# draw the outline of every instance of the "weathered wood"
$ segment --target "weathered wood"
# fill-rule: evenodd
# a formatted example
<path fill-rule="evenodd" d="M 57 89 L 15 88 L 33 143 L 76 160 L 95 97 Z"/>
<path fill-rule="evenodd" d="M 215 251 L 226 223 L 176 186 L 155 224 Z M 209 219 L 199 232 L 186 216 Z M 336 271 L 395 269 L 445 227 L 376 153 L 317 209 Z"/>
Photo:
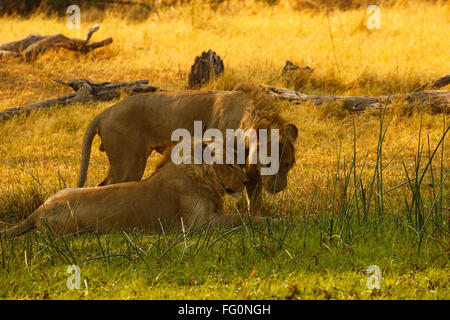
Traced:
<path fill-rule="evenodd" d="M 342 101 L 345 108 L 352 112 L 359 112 L 369 109 L 380 109 L 398 101 L 408 104 L 410 107 L 422 110 L 428 110 L 438 113 L 450 113 L 450 90 L 431 90 L 380 96 L 341 96 L 309 95 L 284 88 L 275 87 L 262 84 L 260 86 L 269 94 L 278 98 L 291 101 L 300 104 L 304 102 L 311 102 L 318 106 L 325 102 Z M 108 101 L 118 98 L 123 93 L 130 95 L 161 90 L 157 87 L 149 85 L 147 80 L 142 80 L 130 82 L 95 82 L 84 79 L 76 79 L 66 82 L 59 80 L 55 80 L 56 82 L 71 87 L 75 92 L 55 98 L 23 106 L 6 109 L 0 112 L 0 120 L 6 120 L 20 114 L 28 114 L 33 110 L 55 106 L 63 106 L 74 103 L 86 103 L 92 101 Z"/>
<path fill-rule="evenodd" d="M 282 74 L 288 74 L 293 72 L 299 70 L 309 73 L 313 73 L 313 69 L 311 67 L 307 66 L 301 66 L 301 67 L 294 64 L 291 61 L 287 60 L 286 59 L 285 65 L 282 70 Z"/>
<path fill-rule="evenodd" d="M 35 34 L 31 34 L 26 37 L 17 41 L 10 42 L 0 45 L 0 50 L 3 51 L 8 51 L 12 52 L 19 53 L 32 44 L 36 42 L 41 40 L 46 37 L 45 35 Z"/>
<path fill-rule="evenodd" d="M 409 93 L 405 93 L 379 96 L 333 96 L 309 95 L 284 88 L 275 87 L 262 84 L 261 87 L 268 93 L 278 98 L 291 101 L 300 104 L 304 102 L 311 102 L 318 106 L 325 102 L 342 101 L 345 108 L 352 112 L 360 112 L 372 108 L 380 109 L 397 101 L 402 101 L 412 107 L 417 108 L 422 110 L 427 109 L 433 112 L 440 113 L 450 113 L 450 90 L 432 90 Z"/>
<path fill-rule="evenodd" d="M 72 39 L 67 37 L 62 34 L 50 35 L 31 34 L 20 40 L 0 45 L 0 58 L 5 57 L 14 57 L 21 58 L 28 62 L 33 60 L 43 53 L 53 48 L 60 47 L 70 50 L 86 53 L 98 48 L 112 43 L 112 38 L 110 37 L 98 42 L 88 43 L 94 32 L 99 30 L 99 25 L 94 25 L 88 32 L 86 37 L 84 40 L 80 39 Z"/>
<path fill-rule="evenodd" d="M 416 88 L 415 92 L 422 91 L 425 89 L 439 89 L 449 84 L 450 84 L 450 74 L 448 75 L 447 75 L 437 79 L 433 79 L 427 82 L 423 85 L 417 89 Z"/>
<path fill-rule="evenodd" d="M 224 71 L 224 65 L 222 59 L 213 51 L 210 49 L 206 52 L 202 52 L 201 56 L 196 57 L 193 65 L 192 65 L 188 80 L 188 84 L 190 88 L 196 88 L 200 87 L 204 84 L 209 82 L 211 76 L 216 76 L 222 74 Z"/>
<path fill-rule="evenodd" d="M 130 82 L 95 82 L 84 79 L 76 79 L 66 82 L 57 79 L 55 81 L 61 84 L 71 87 L 75 92 L 51 99 L 27 105 L 6 109 L 0 112 L 0 120 L 6 120 L 18 115 L 23 114 L 28 115 L 32 110 L 48 108 L 55 106 L 65 106 L 74 103 L 85 103 L 93 101 L 107 101 L 119 98 L 122 93 L 125 93 L 129 95 L 134 95 L 139 93 L 152 92 L 159 90 L 157 87 L 149 85 L 147 80 L 142 80 Z"/>
<path fill-rule="evenodd" d="M 1 50 L 0 51 L 0 59 L 5 58 L 11 57 L 14 58 L 18 58 L 22 56 L 20 54 L 13 51 Z"/>

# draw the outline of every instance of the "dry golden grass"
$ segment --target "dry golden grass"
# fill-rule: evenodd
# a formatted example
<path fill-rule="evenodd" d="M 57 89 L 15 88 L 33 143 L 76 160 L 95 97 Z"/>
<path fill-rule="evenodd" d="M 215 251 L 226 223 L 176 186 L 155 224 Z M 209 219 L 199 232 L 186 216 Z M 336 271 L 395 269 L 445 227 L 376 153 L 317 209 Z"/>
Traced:
<path fill-rule="evenodd" d="M 85 55 L 62 50 L 49 52 L 30 64 L 13 61 L 3 62 L 0 66 L 0 110 L 52 97 L 70 91 L 51 81 L 57 79 L 87 78 L 98 81 L 149 79 L 150 83 L 171 90 L 185 88 L 189 69 L 194 57 L 203 51 L 212 48 L 224 59 L 226 71 L 224 76 L 207 85 L 208 89 L 230 89 L 241 80 L 284 86 L 288 83 L 280 74 L 285 60 L 289 59 L 300 65 L 308 64 L 315 69 L 311 78 L 299 88 L 306 93 L 339 94 L 381 94 L 410 91 L 432 78 L 447 74 L 450 68 L 450 5 L 444 2 L 430 3 L 410 1 L 382 9 L 382 29 L 369 32 L 361 22 L 365 12 L 364 8 L 345 11 L 333 11 L 328 16 L 323 12 L 293 9 L 287 2 L 272 7 L 259 3 L 224 3 L 214 12 L 208 5 L 186 6 L 161 10 L 142 22 L 134 23 L 110 13 L 82 12 L 82 28 L 69 31 L 64 20 L 37 15 L 27 19 L 4 17 L 0 20 L 0 29 L 9 31 L 0 33 L 0 43 L 16 40 L 34 32 L 46 34 L 63 33 L 71 37 L 83 37 L 93 22 L 101 23 L 101 30 L 94 35 L 94 40 L 112 36 L 114 44 Z M 99 112 L 113 103 L 97 103 L 89 106 L 78 105 L 36 113 L 25 119 L 16 119 L 3 123 L 0 128 L 0 185 L 3 194 L 16 194 L 22 190 L 37 189 L 44 194 L 51 194 L 65 184 L 74 186 L 79 166 L 81 139 L 88 122 Z M 355 127 L 359 165 L 367 152 L 369 169 L 375 165 L 379 121 L 376 115 L 368 114 L 352 116 L 336 106 L 296 106 L 280 103 L 286 116 L 298 126 L 301 135 L 298 141 L 297 165 L 292 172 L 288 189 L 275 197 L 286 198 L 284 212 L 309 198 L 316 185 L 323 185 L 329 171 L 336 167 L 337 150 L 341 149 L 341 159 L 351 159 L 353 151 L 353 122 Z M 411 168 L 416 150 L 420 118 L 418 114 L 407 116 L 391 111 L 387 116 L 391 121 L 383 155 L 387 162 L 413 137 L 384 174 L 387 186 L 393 186 L 405 180 L 402 160 Z M 443 115 L 423 114 L 422 140 L 429 133 L 431 145 L 435 146 L 443 131 Z M 101 180 L 106 170 L 106 157 L 98 151 L 96 139 L 87 184 L 92 185 Z M 151 171 L 151 165 L 158 156 L 152 155 L 146 175 Z M 335 45 L 336 59 L 333 52 L 329 28 Z M 89 18 L 88 22 L 83 19 L 84 14 Z"/>

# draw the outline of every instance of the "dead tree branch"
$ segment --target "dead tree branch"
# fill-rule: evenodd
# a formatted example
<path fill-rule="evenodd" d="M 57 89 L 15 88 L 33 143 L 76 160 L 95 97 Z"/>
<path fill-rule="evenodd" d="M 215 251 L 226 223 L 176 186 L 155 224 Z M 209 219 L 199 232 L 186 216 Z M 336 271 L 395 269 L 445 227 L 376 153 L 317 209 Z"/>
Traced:
<path fill-rule="evenodd" d="M 426 109 L 438 113 L 449 113 L 450 109 L 450 90 L 432 90 L 409 93 L 377 96 L 333 96 L 309 95 L 284 88 L 275 87 L 262 84 L 261 87 L 269 94 L 278 98 L 294 102 L 298 104 L 305 102 L 311 102 L 318 106 L 325 102 L 342 101 L 345 108 L 352 112 L 360 112 L 372 108 L 380 109 L 397 101 L 402 101 L 408 104 L 411 108 Z"/>
<path fill-rule="evenodd" d="M 400 102 L 405 104 L 414 109 L 423 110 L 427 110 L 437 113 L 450 113 L 450 90 L 431 90 L 389 95 L 373 96 L 338 96 L 316 95 L 309 95 L 288 89 L 270 86 L 261 84 L 260 87 L 272 96 L 299 104 L 306 102 L 313 102 L 316 106 L 328 102 L 342 101 L 344 107 L 352 112 L 360 112 L 369 109 L 380 109 L 389 105 L 395 102 Z M 0 111 L 0 120 L 6 120 L 20 114 L 28 114 L 33 110 L 55 106 L 63 106 L 75 103 L 85 103 L 93 101 L 107 101 L 119 98 L 122 93 L 130 95 L 161 90 L 157 87 L 149 85 L 147 80 L 143 80 L 128 82 L 95 82 L 84 79 L 75 79 L 67 82 L 60 80 L 54 80 L 59 83 L 71 87 L 75 92 L 51 99 Z"/>
<path fill-rule="evenodd" d="M 27 105 L 7 109 L 0 112 L 0 120 L 6 120 L 18 115 L 23 114 L 28 115 L 32 110 L 48 108 L 55 106 L 65 106 L 74 103 L 87 103 L 93 101 L 107 101 L 119 98 L 122 93 L 133 95 L 140 93 L 151 92 L 158 91 L 157 87 L 149 85 L 147 80 L 141 80 L 130 82 L 94 82 L 83 79 L 76 79 L 66 82 L 59 80 L 54 80 L 59 83 L 71 87 L 75 92 L 51 99 Z"/>
<path fill-rule="evenodd" d="M 99 30 L 100 26 L 95 24 L 88 32 L 85 40 L 68 38 L 62 34 L 50 35 L 31 34 L 20 40 L 0 45 L 0 58 L 5 57 L 11 57 L 20 58 L 28 62 L 34 60 L 43 53 L 53 48 L 61 47 L 66 49 L 83 53 L 86 53 L 109 44 L 113 41 L 111 37 L 105 39 L 101 41 L 89 43 L 90 39 L 95 32 Z"/>
<path fill-rule="evenodd" d="M 417 92 L 422 91 L 425 89 L 439 89 L 449 84 L 450 84 L 450 74 L 448 75 L 447 75 L 437 79 L 433 79 L 427 82 L 423 85 L 414 91 Z"/>

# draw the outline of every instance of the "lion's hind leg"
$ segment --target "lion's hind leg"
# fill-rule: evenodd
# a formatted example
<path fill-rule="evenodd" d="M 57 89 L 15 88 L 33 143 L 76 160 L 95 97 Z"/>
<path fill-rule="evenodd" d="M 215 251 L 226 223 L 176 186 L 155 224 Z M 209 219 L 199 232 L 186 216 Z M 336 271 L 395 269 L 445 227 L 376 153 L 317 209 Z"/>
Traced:
<path fill-rule="evenodd" d="M 146 166 L 148 155 L 143 152 L 124 152 L 120 154 L 116 154 L 112 157 L 109 157 L 110 161 L 110 168 L 107 176 L 102 185 L 125 182 L 140 181 L 144 173 Z"/>
<path fill-rule="evenodd" d="M 108 167 L 108 172 L 106 177 L 102 182 L 97 185 L 98 187 L 101 186 L 109 185 L 110 184 L 114 184 L 116 180 L 114 173 L 111 168 L 112 167 Z"/>

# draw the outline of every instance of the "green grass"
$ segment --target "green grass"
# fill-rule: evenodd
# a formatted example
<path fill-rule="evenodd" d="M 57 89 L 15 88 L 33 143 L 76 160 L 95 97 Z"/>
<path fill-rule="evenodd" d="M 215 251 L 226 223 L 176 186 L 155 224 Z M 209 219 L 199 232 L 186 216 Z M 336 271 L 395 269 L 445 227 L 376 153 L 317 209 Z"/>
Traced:
<path fill-rule="evenodd" d="M 405 237 L 404 231 L 392 222 L 386 223 L 377 235 L 370 233 L 349 244 L 336 237 L 330 239 L 325 232 L 327 220 L 316 219 L 311 220 L 304 239 L 306 221 L 281 222 L 268 226 L 251 227 L 251 237 L 245 228 L 205 235 L 206 231 L 188 236 L 186 250 L 182 234 L 165 235 L 114 234 L 98 238 L 94 235 L 49 242 L 36 234 L 28 235 L 12 243 L 2 243 L 2 251 L 9 253 L 2 263 L 4 267 L 0 281 L 2 298 L 56 298 L 173 299 L 349 299 L 393 298 L 398 299 L 448 299 L 449 272 L 446 258 L 432 241 L 428 242 L 422 253 L 418 254 L 412 238 Z M 81 269 L 82 285 L 80 290 L 68 290 L 66 286 L 66 268 L 75 262 Z M 381 290 L 369 290 L 366 286 L 368 275 L 364 273 L 368 265 L 378 265 L 382 270 Z"/>

